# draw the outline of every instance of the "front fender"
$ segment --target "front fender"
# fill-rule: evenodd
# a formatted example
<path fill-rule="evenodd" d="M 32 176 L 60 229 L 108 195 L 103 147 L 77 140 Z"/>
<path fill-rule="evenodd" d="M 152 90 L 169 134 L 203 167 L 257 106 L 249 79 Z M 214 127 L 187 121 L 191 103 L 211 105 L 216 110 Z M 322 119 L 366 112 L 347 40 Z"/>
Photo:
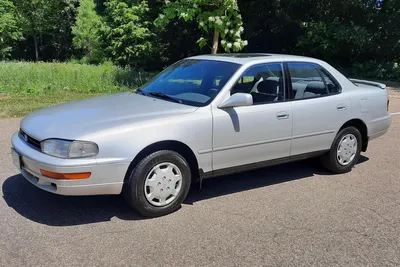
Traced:
<path fill-rule="evenodd" d="M 155 143 L 171 140 L 183 143 L 191 149 L 196 157 L 199 167 L 206 171 L 212 171 L 211 153 L 212 149 L 212 117 L 210 107 L 203 107 L 191 113 L 160 118 L 119 126 L 115 128 L 107 129 L 85 137 L 85 140 L 89 140 L 95 142 L 99 145 L 99 153 L 97 157 L 98 162 L 106 161 L 123 162 L 130 162 L 145 148 Z M 209 153 L 204 153 L 204 151 L 209 151 Z"/>

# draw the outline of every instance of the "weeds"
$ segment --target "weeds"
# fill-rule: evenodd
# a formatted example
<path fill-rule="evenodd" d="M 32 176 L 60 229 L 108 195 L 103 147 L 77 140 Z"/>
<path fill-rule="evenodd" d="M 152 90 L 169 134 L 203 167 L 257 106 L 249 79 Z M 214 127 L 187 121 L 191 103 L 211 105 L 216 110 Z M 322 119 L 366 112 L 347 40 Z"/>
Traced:
<path fill-rule="evenodd" d="M 97 66 L 68 63 L 41 63 L 19 62 L 0 62 L 0 117 L 8 117 L 23 116 L 36 110 L 57 104 L 107 94 L 134 90 L 149 80 L 153 75 L 152 73 L 142 72 L 124 68 L 117 67 L 110 64 L 105 64 Z"/>
<path fill-rule="evenodd" d="M 0 92 L 7 94 L 16 94 L 37 95 L 57 91 L 66 91 L 84 93 L 109 93 L 133 90 L 148 80 L 153 74 L 114 66 L 110 64 L 96 66 L 92 65 L 85 65 L 69 63 L 41 63 L 19 62 L 0 62 Z"/>

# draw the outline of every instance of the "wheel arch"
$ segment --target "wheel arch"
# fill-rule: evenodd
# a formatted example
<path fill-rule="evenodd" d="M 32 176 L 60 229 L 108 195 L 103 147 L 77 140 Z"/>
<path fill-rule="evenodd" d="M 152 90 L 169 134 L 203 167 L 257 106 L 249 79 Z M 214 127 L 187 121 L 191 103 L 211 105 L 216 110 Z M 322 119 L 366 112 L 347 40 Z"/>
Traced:
<path fill-rule="evenodd" d="M 196 183 L 199 179 L 200 175 L 199 171 L 199 167 L 197 159 L 192 149 L 188 146 L 182 142 L 173 140 L 167 140 L 163 141 L 160 141 L 147 146 L 138 153 L 132 161 L 127 171 L 124 179 L 124 183 L 128 179 L 130 174 L 136 165 L 143 159 L 147 156 L 157 151 L 164 150 L 170 150 L 178 153 L 184 157 L 188 163 L 191 171 L 192 181 L 192 185 Z"/>
<path fill-rule="evenodd" d="M 360 119 L 352 119 L 348 121 L 340 128 L 339 132 L 344 128 L 352 126 L 358 129 L 361 134 L 362 138 L 362 151 L 365 152 L 367 151 L 369 139 L 368 136 L 368 129 L 365 123 L 365 122 Z"/>

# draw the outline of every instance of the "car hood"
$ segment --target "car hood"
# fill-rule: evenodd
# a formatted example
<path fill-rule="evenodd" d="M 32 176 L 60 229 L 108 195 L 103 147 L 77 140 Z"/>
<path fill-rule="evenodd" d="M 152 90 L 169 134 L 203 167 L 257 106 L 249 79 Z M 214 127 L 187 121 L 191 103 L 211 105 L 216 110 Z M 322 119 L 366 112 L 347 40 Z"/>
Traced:
<path fill-rule="evenodd" d="M 74 140 L 101 130 L 144 122 L 154 119 L 194 112 L 198 107 L 194 107 L 158 99 L 132 93 L 122 93 L 111 95 L 93 98 L 85 100 L 72 102 L 55 106 L 37 111 L 25 117 L 21 123 L 21 129 L 30 136 L 40 141 L 49 138 L 57 138 Z"/>

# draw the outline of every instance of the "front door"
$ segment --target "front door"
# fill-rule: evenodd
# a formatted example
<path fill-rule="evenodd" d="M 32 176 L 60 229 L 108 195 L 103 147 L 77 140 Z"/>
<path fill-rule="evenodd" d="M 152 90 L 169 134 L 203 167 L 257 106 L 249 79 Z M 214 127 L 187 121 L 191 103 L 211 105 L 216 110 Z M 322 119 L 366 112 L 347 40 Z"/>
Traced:
<path fill-rule="evenodd" d="M 285 102 L 285 90 L 283 66 L 281 63 L 269 63 L 250 67 L 231 90 L 231 94 L 238 93 L 250 93 L 253 97 L 253 106 L 248 106 L 222 109 L 216 108 L 212 109 L 213 115 L 213 170 L 219 170 L 286 157 L 290 155 L 292 128 L 292 117 L 291 102 Z"/>

